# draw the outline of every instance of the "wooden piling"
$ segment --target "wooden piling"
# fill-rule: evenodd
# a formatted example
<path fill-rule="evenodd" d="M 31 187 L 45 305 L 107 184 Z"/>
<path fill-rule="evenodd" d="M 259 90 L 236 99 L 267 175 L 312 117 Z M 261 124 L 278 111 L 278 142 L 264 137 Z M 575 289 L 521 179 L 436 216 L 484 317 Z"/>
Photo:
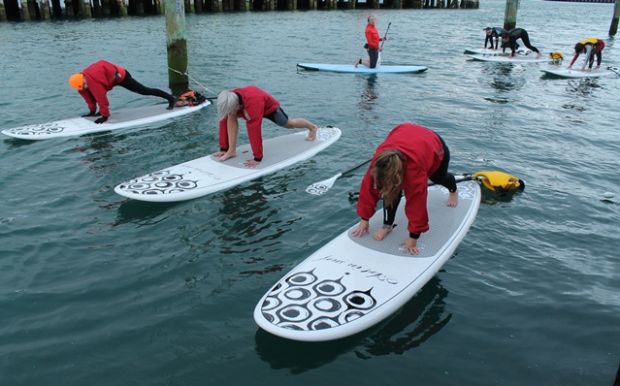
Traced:
<path fill-rule="evenodd" d="M 29 20 L 30 18 L 27 0 L 22 0 L 20 1 L 21 9 L 21 14 L 20 19 L 24 21 Z"/>
<path fill-rule="evenodd" d="M 505 14 L 504 27 L 503 25 L 504 30 L 508 31 L 516 27 L 517 9 L 518 11 L 519 0 L 506 0 Z"/>
<path fill-rule="evenodd" d="M 125 0 L 115 0 L 117 1 L 118 9 L 118 15 L 122 17 L 124 17 L 128 15 L 127 6 L 127 4 Z"/>
<path fill-rule="evenodd" d="M 41 20 L 50 20 L 50 12 L 49 1 L 47 0 L 40 0 L 38 4 L 39 11 Z"/>
<path fill-rule="evenodd" d="M 169 86 L 174 95 L 178 95 L 182 92 L 187 89 L 189 85 L 187 71 L 188 61 L 185 13 L 184 0 L 165 0 L 165 12 L 166 24 L 168 69 L 169 79 Z"/>
<path fill-rule="evenodd" d="M 620 0 L 616 0 L 615 2 L 614 13 L 610 27 L 609 31 L 609 35 L 610 37 L 614 37 L 617 32 L 620 14 Z M 619 375 L 620 373 L 620 367 L 619 369 Z"/>
<path fill-rule="evenodd" d="M 0 2 L 0 21 L 5 21 L 7 20 L 6 13 L 5 9 L 4 2 Z"/>

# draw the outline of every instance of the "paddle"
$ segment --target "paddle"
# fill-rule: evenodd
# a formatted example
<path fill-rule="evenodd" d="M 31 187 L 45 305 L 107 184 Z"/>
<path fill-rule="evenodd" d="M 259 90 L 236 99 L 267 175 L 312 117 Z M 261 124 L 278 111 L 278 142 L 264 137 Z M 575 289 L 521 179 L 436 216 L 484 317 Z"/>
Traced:
<path fill-rule="evenodd" d="M 615 67 L 609 66 L 608 65 L 607 69 L 617 74 L 618 75 L 620 75 L 620 74 Z"/>
<path fill-rule="evenodd" d="M 379 66 L 382 61 L 382 56 L 381 54 L 384 43 L 387 36 L 387 34 L 391 25 L 391 22 L 389 22 L 385 33 L 382 41 L 380 47 L 378 55 L 377 66 Z"/>
<path fill-rule="evenodd" d="M 313 183 L 306 188 L 306 192 L 310 194 L 317 195 L 321 195 L 327 192 L 334 184 L 337 179 L 343 175 L 355 170 L 370 162 L 372 159 L 369 159 L 357 165 L 337 174 L 332 177 L 328 179 Z"/>
<path fill-rule="evenodd" d="M 517 177 L 501 171 L 479 171 L 474 173 L 466 173 L 457 177 L 457 182 L 472 180 L 476 180 L 481 182 L 486 187 L 490 190 L 497 192 L 504 192 L 514 190 L 523 190 L 525 186 L 525 182 Z M 370 162 L 370 159 L 328 179 L 314 183 L 306 188 L 307 193 L 315 195 L 322 195 L 328 191 L 334 184 L 337 179 L 344 174 L 348 173 Z M 436 185 L 431 182 L 429 186 Z"/>

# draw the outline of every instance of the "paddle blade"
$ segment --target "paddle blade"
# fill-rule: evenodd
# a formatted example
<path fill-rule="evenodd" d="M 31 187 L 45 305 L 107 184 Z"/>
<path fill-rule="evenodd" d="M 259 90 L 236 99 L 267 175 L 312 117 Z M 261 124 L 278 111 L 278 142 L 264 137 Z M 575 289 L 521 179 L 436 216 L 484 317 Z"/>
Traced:
<path fill-rule="evenodd" d="M 319 196 L 325 193 L 333 186 L 335 182 L 343 173 L 339 173 L 334 176 L 328 179 L 313 183 L 306 188 L 307 193 Z"/>

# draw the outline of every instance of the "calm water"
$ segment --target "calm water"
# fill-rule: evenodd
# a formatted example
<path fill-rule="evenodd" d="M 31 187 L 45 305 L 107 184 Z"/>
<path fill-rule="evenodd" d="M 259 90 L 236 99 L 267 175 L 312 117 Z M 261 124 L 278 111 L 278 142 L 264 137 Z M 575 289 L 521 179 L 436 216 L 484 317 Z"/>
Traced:
<path fill-rule="evenodd" d="M 219 194 L 170 206 L 127 201 L 113 192 L 113 187 L 124 180 L 201 156 L 217 149 L 214 108 L 159 127 L 32 143 L 5 138 L 0 141 L 2 192 L 0 207 L 0 384 L 14 385 L 612 385 L 620 357 L 619 166 L 620 78 L 575 81 L 543 78 L 538 65 L 499 65 L 467 61 L 462 50 L 483 45 L 482 27 L 503 23 L 504 2 L 484 0 L 479 10 L 410 10 L 377 12 L 380 32 L 392 21 L 384 62 L 428 65 L 426 74 L 371 77 L 295 71 L 295 62 L 352 62 L 362 51 L 366 11 L 244 13 L 188 16 L 191 75 L 215 94 L 221 89 L 255 83 L 275 94 L 289 114 L 340 127 L 345 132 L 339 142 L 310 161 Z M 454 172 L 501 169 L 527 180 L 527 190 L 509 200 L 486 199 L 455 257 L 392 319 L 356 337 L 326 344 L 299 344 L 281 340 L 258 330 L 251 315 L 257 301 L 286 271 L 358 220 L 347 193 L 358 188 L 362 172 L 340 179 L 328 195 L 318 198 L 304 193 L 305 187 L 366 159 L 393 126 L 409 119 L 441 132 L 452 150 Z M 125 65 L 138 81 L 161 88 L 167 85 L 164 21 L 163 17 L 79 22 L 0 24 L 1 69 L 0 128 L 50 121 L 86 112 L 83 102 L 66 84 L 67 75 L 102 57 Z M 567 57 L 576 40 L 591 36 L 606 37 L 613 11 L 613 4 L 576 4 L 523 0 L 517 23 L 529 30 L 532 43 L 545 51 L 561 49 Z M 149 104 L 155 101 L 117 88 L 109 94 L 113 108 Z M 606 64 L 620 65 L 620 55 L 610 40 L 603 56 Z M 284 134 L 283 130 L 266 123 L 264 137 Z M 604 192 L 616 194 L 610 203 L 602 200 Z"/>

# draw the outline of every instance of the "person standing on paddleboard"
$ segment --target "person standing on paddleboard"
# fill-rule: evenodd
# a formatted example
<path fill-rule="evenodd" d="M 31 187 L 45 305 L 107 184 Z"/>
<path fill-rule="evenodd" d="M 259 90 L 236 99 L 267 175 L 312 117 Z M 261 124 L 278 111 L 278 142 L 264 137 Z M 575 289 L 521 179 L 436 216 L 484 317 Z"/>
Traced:
<path fill-rule="evenodd" d="M 380 38 L 377 28 L 375 26 L 376 19 L 374 15 L 368 16 L 367 23 L 368 23 L 365 30 L 365 34 L 367 42 L 364 46 L 367 50 L 369 58 L 368 60 L 363 60 L 359 58 L 355 65 L 356 68 L 360 63 L 370 68 L 376 68 L 378 62 L 380 49 L 380 42 L 387 39 L 385 38 Z"/>
<path fill-rule="evenodd" d="M 504 32 L 504 29 L 500 27 L 487 27 L 484 29 L 485 33 L 485 37 L 484 48 L 487 49 L 487 43 L 489 44 L 489 48 L 497 50 L 499 46 L 499 41 L 501 36 Z M 493 40 L 495 40 L 495 45 L 494 47 Z"/>
<path fill-rule="evenodd" d="M 70 86 L 78 91 L 87 103 L 90 112 L 82 117 L 101 116 L 93 122 L 100 124 L 106 122 L 110 116 L 109 103 L 107 96 L 107 92 L 117 85 L 125 88 L 130 91 L 143 95 L 147 95 L 158 96 L 167 100 L 169 104 L 168 109 L 173 109 L 177 99 L 174 96 L 159 89 L 153 88 L 149 88 L 136 81 L 125 68 L 104 60 L 100 60 L 90 65 L 80 72 L 72 74 L 68 80 Z M 100 108 L 97 113 L 97 106 Z"/>
<path fill-rule="evenodd" d="M 214 154 L 221 162 L 236 156 L 236 148 L 238 133 L 238 117 L 246 120 L 247 131 L 254 158 L 244 162 L 245 166 L 252 167 L 258 165 L 263 157 L 262 132 L 262 119 L 267 118 L 279 126 L 286 128 L 305 128 L 309 130 L 307 140 L 311 141 L 316 140 L 317 126 L 303 118 L 289 118 L 275 98 L 265 91 L 255 86 L 248 86 L 220 92 L 217 99 L 217 107 L 219 120 L 219 137 L 220 151 Z"/>
<path fill-rule="evenodd" d="M 603 40 L 596 38 L 588 38 L 580 41 L 575 45 L 575 54 L 568 67 L 570 69 L 573 65 L 581 53 L 585 53 L 586 56 L 582 70 L 585 70 L 586 65 L 588 65 L 588 69 L 591 70 L 594 62 L 594 58 L 596 55 L 597 63 L 596 68 L 599 68 L 602 60 L 602 51 L 605 47 L 605 43 Z"/>
<path fill-rule="evenodd" d="M 509 47 L 511 50 L 511 57 L 514 57 L 518 45 L 516 41 L 519 39 L 521 39 L 524 45 L 532 51 L 537 53 L 537 57 L 538 59 L 541 55 L 540 51 L 530 43 L 528 33 L 525 29 L 521 28 L 515 28 L 508 31 L 504 31 L 502 35 L 502 41 L 503 53 Z"/>
<path fill-rule="evenodd" d="M 429 230 L 427 207 L 427 195 L 428 179 L 447 188 L 449 192 L 447 205 L 454 208 L 458 202 L 458 196 L 455 178 L 448 170 L 450 155 L 448 147 L 438 134 L 425 127 L 408 122 L 395 126 L 375 152 L 368 170 L 362 180 L 357 208 L 361 221 L 352 232 L 353 237 L 361 237 L 369 231 L 369 220 L 375 212 L 377 202 L 382 196 L 384 211 L 383 227 L 375 232 L 373 239 L 382 240 L 393 230 L 396 213 L 403 191 L 406 199 L 405 212 L 408 221 L 409 236 L 404 242 L 405 251 L 414 254 L 420 253 L 416 243 L 420 234 Z"/>

